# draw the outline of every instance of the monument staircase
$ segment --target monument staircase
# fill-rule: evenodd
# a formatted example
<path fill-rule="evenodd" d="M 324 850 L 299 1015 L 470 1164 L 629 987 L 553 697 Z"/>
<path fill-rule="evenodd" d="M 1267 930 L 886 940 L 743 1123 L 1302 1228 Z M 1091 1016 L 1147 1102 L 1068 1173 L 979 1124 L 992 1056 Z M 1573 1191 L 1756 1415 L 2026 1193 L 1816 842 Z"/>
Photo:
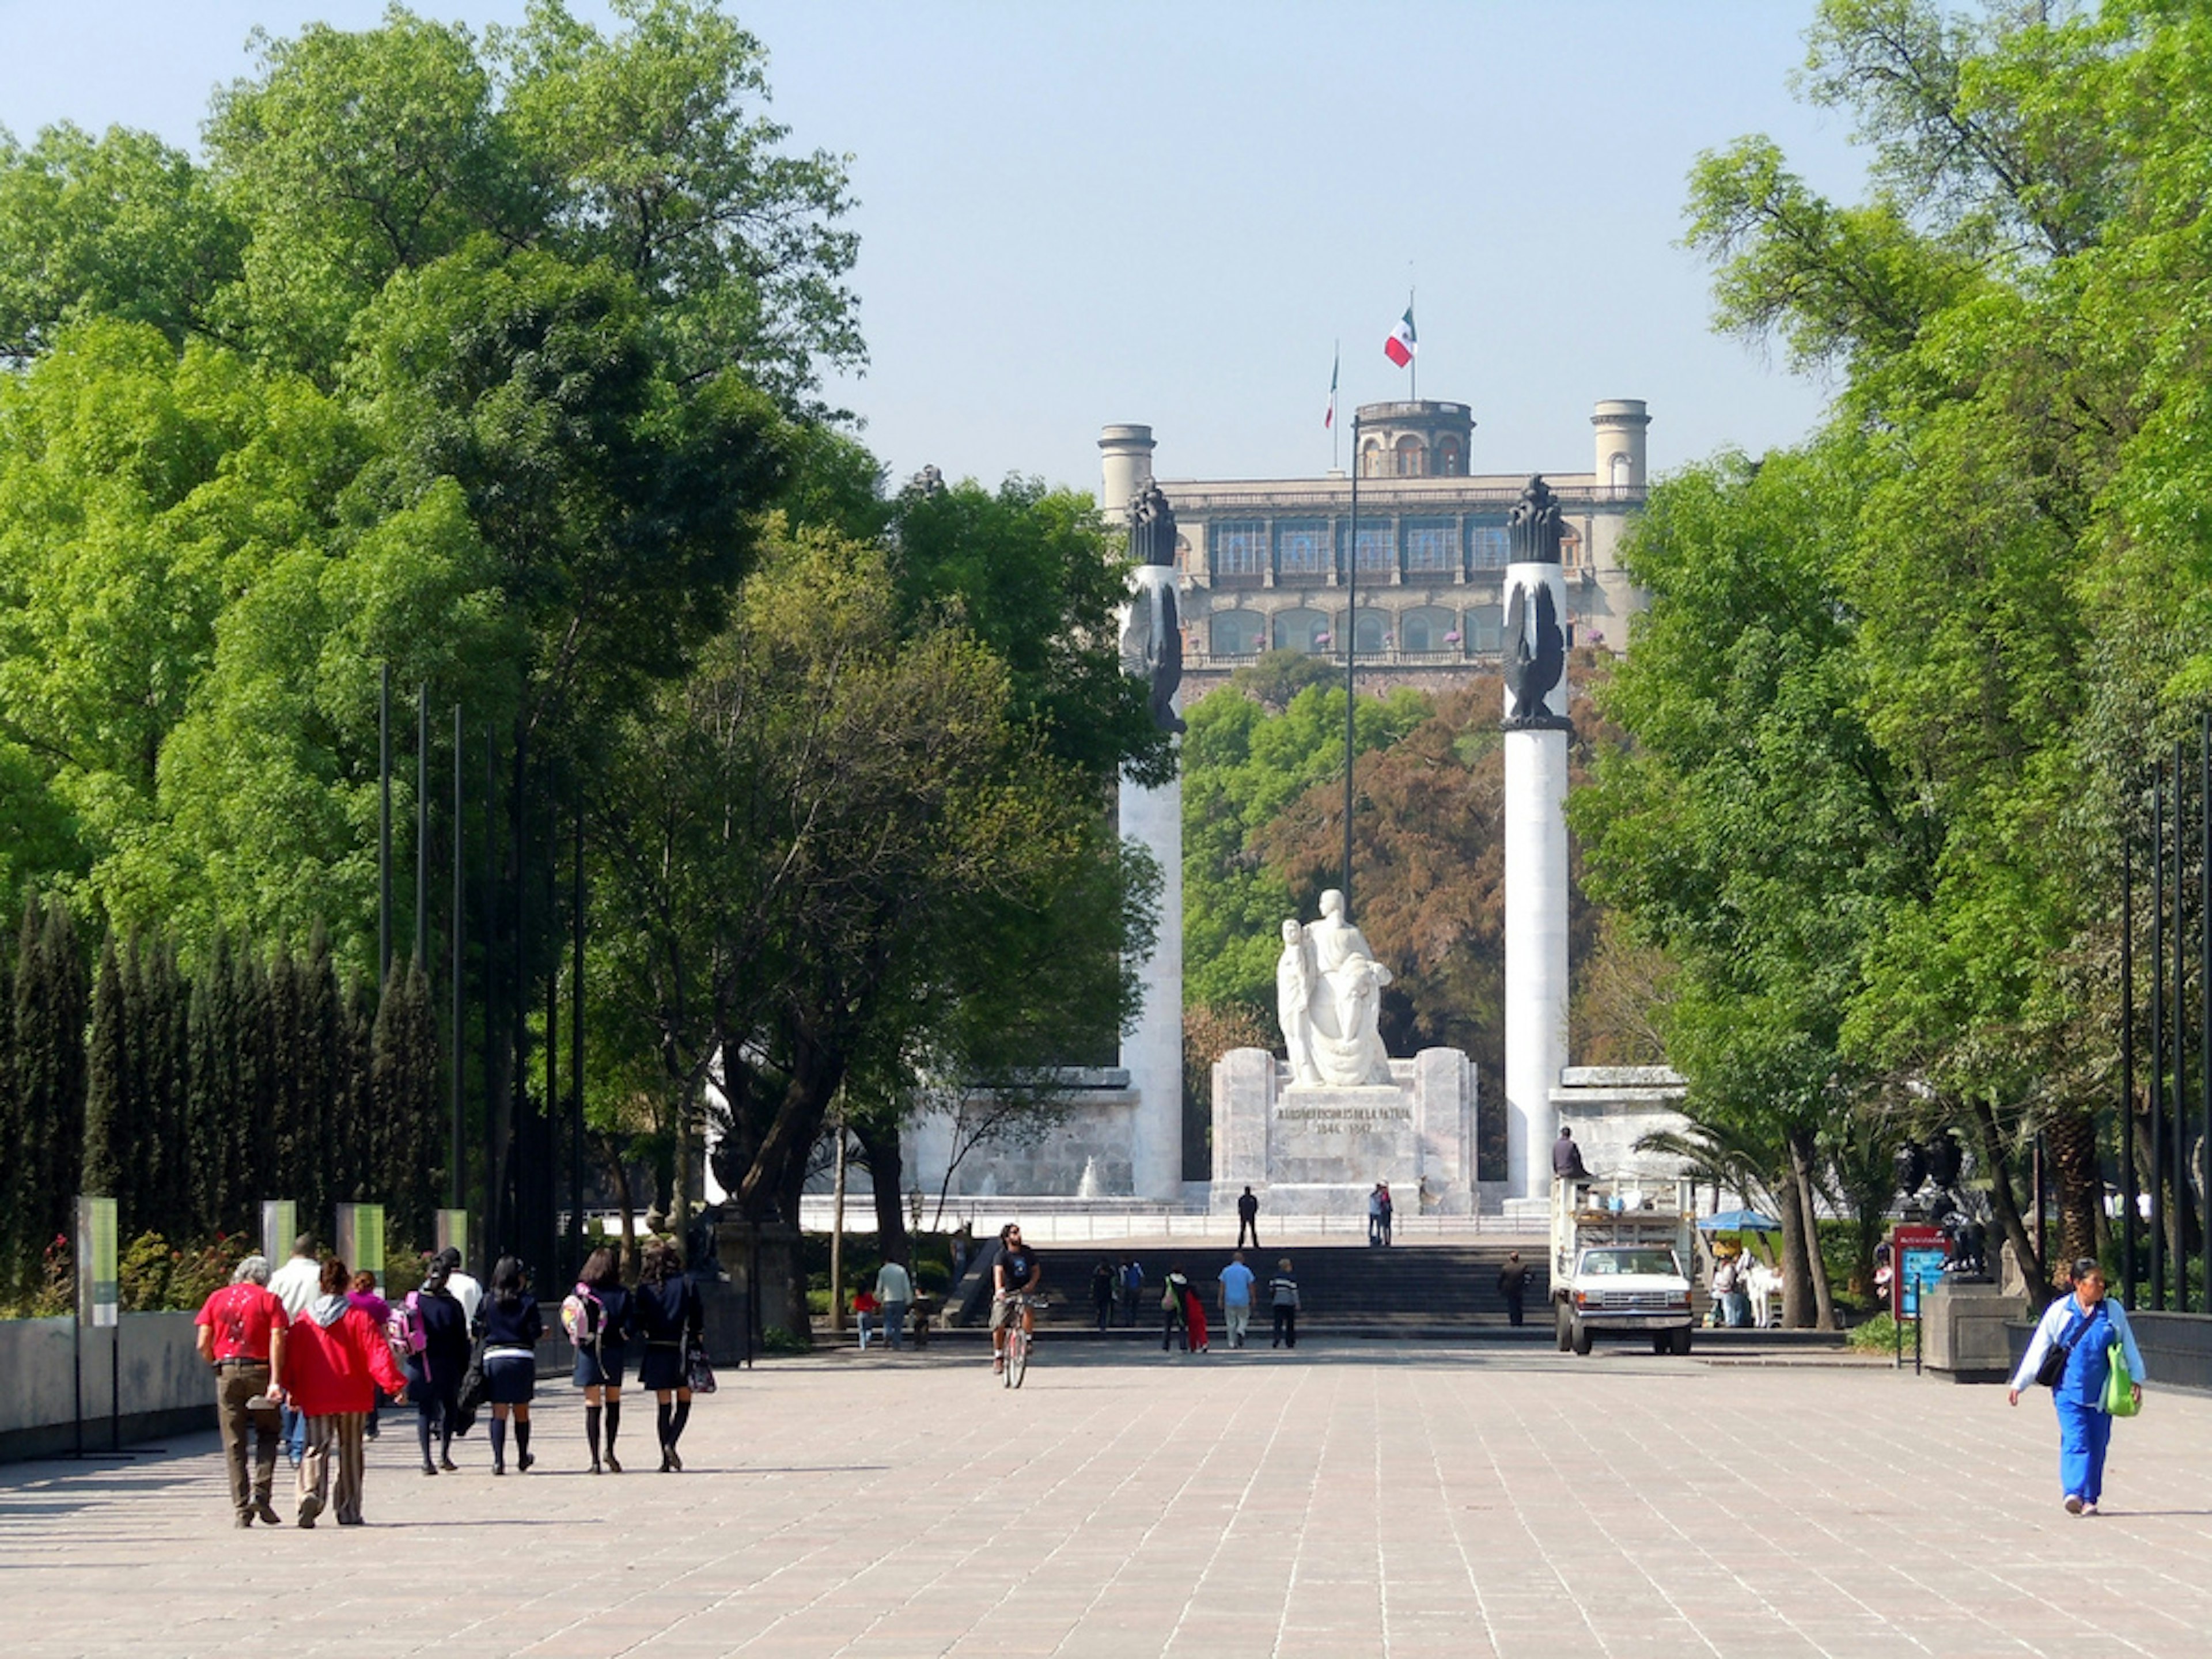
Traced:
<path fill-rule="evenodd" d="M 1255 1289 L 1255 1333 L 1265 1331 L 1270 1320 L 1267 1284 L 1282 1255 L 1290 1255 L 1301 1293 L 1300 1334 L 1372 1336 L 1459 1336 L 1510 1329 L 1505 1304 L 1496 1286 L 1498 1273 L 1514 1244 L 1498 1242 L 1402 1244 L 1386 1249 L 1358 1244 L 1309 1245 L 1244 1253 L 1260 1283 Z M 1219 1243 L 1151 1249 L 1055 1247 L 1043 1249 L 1044 1281 L 1053 1303 L 1047 1327 L 1054 1335 L 1107 1340 L 1159 1336 L 1161 1286 L 1170 1268 L 1179 1264 L 1201 1293 L 1210 1322 L 1219 1328 L 1218 1276 L 1231 1253 Z M 1117 1263 L 1133 1253 L 1146 1274 L 1133 1332 L 1117 1327 L 1102 1337 L 1094 1330 L 1090 1285 L 1092 1271 L 1101 1258 Z M 1553 1336 L 1543 1249 L 1519 1245 L 1529 1272 L 1525 1303 L 1528 1335 Z"/>

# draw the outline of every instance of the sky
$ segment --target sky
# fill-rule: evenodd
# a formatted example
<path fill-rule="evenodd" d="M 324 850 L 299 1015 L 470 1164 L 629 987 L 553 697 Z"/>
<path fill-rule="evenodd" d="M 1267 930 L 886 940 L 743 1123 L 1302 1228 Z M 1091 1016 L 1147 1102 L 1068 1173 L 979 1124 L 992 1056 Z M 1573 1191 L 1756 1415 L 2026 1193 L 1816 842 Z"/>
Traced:
<path fill-rule="evenodd" d="M 732 9 L 768 48 L 774 117 L 790 127 L 789 146 L 848 155 L 862 252 L 852 277 L 871 362 L 828 387 L 896 482 L 927 464 L 992 483 L 1012 472 L 1095 489 L 1099 428 L 1127 421 L 1152 425 L 1164 477 L 1312 476 L 1333 465 L 1323 416 L 1334 352 L 1341 351 L 1339 433 L 1354 404 L 1412 395 L 1381 345 L 1413 295 L 1419 394 L 1472 405 L 1476 471 L 1588 471 L 1592 404 L 1617 396 L 1646 399 L 1655 473 L 1735 446 L 1754 453 L 1796 441 L 1819 419 L 1826 395 L 1758 344 L 1713 334 L 1707 268 L 1679 246 L 1686 174 L 1699 152 L 1764 131 L 1817 188 L 1850 198 L 1863 179 L 1847 114 L 1801 105 L 1789 92 L 1813 0 L 1366 0 L 1363 4 L 1126 0 L 1112 4 L 896 3 L 891 0 L 732 0 Z M 250 31 L 373 25 L 384 8 L 368 0 L 0 0 L 0 123 L 23 140 L 53 121 L 143 128 L 193 146 L 213 88 L 252 70 Z M 520 18 L 523 0 L 421 0 L 417 11 L 477 26 Z M 579 16 L 605 20 L 604 4 L 571 0 Z"/>

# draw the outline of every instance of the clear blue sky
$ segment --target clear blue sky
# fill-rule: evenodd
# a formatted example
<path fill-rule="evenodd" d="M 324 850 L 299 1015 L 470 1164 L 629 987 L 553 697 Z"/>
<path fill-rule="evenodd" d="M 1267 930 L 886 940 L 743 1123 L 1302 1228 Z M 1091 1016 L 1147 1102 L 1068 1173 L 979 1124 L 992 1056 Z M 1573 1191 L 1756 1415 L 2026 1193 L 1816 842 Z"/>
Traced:
<path fill-rule="evenodd" d="M 732 9 L 769 46 L 775 112 L 799 146 L 850 153 L 863 252 L 854 276 L 872 362 L 865 376 L 833 387 L 896 477 L 933 461 L 956 476 L 1023 472 L 1095 488 L 1097 429 L 1112 421 L 1152 423 L 1164 476 L 1288 476 L 1325 469 L 1330 444 L 1321 426 L 1334 339 L 1343 341 L 1341 407 L 1406 393 L 1379 348 L 1417 285 L 1421 392 L 1474 405 L 1478 471 L 1587 470 L 1590 404 L 1606 396 L 1649 400 L 1653 464 L 1662 470 L 1732 444 L 1755 451 L 1797 439 L 1819 416 L 1824 392 L 1710 328 L 1706 271 L 1677 246 L 1686 174 L 1698 150 L 1767 131 L 1819 186 L 1850 196 L 1861 177 L 1844 117 L 1790 99 L 1811 0 L 1305 3 L 940 4 L 733 0 Z M 0 0 L 0 121 L 22 139 L 52 120 L 143 127 L 191 144 L 214 85 L 250 70 L 246 35 L 257 22 L 281 36 L 311 19 L 362 27 L 382 14 L 374 0 Z M 428 0 L 416 9 L 476 24 L 520 17 L 523 0 Z"/>

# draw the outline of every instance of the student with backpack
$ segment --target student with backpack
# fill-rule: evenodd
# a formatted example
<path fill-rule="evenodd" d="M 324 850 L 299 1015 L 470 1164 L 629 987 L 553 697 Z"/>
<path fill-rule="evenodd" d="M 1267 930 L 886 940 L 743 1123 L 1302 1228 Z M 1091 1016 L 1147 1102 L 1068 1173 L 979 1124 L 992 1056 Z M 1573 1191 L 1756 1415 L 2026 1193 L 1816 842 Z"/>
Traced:
<path fill-rule="evenodd" d="M 677 1445 L 688 1420 L 693 1392 L 690 1383 L 690 1356 L 703 1334 L 703 1307 L 696 1289 L 684 1272 L 680 1254 L 673 1245 L 657 1241 L 647 1248 L 635 1302 L 635 1329 L 643 1344 L 638 1384 L 655 1392 L 662 1473 L 683 1471 Z"/>
<path fill-rule="evenodd" d="M 419 1290 L 410 1293 L 395 1314 L 407 1352 L 404 1363 L 409 1397 L 417 1407 L 417 1431 L 424 1475 L 458 1471 L 451 1457 L 451 1442 L 459 1425 L 459 1393 L 472 1351 L 467 1315 L 447 1287 L 448 1268 L 441 1258 L 434 1260 Z M 433 1426 L 439 1431 L 439 1457 L 434 1463 L 430 1451 Z"/>
<path fill-rule="evenodd" d="M 614 1448 L 620 1421 L 620 1397 L 632 1328 L 633 1304 L 629 1292 L 621 1284 L 612 1251 L 599 1247 L 587 1257 L 573 1293 L 562 1303 L 562 1325 L 576 1351 L 572 1382 L 584 1390 L 586 1429 L 594 1475 L 603 1472 L 602 1425 L 604 1420 L 604 1470 L 618 1474 L 623 1471 Z"/>

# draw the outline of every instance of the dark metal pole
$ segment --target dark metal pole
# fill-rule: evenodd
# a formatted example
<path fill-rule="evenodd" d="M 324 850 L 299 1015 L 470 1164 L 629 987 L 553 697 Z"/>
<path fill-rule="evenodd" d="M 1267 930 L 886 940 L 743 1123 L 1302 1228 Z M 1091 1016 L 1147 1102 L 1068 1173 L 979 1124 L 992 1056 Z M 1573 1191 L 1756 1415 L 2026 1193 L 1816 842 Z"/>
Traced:
<path fill-rule="evenodd" d="M 391 669 L 388 661 L 381 667 L 380 690 L 380 801 L 379 849 L 380 904 L 379 919 L 379 996 L 389 977 L 392 951 L 392 817 L 390 714 Z"/>
<path fill-rule="evenodd" d="M 2122 924 L 2120 943 L 2121 1008 L 2119 1135 L 2119 1156 L 2122 1186 L 2122 1228 L 2123 1305 L 2131 1310 L 2136 1305 L 2138 1285 L 2136 1243 L 2138 1199 L 2135 1139 L 2135 1097 L 2133 1013 L 2134 980 L 2133 963 L 2132 812 L 2134 803 L 2131 798 L 2122 829 Z"/>
<path fill-rule="evenodd" d="M 486 727 L 484 872 L 480 988 L 480 1006 L 483 1026 L 483 1081 L 484 1091 L 485 1174 L 484 1228 L 487 1242 L 501 1236 L 505 1175 L 496 1049 L 498 1039 L 497 899 L 499 879 L 496 794 L 496 738 L 493 728 Z"/>
<path fill-rule="evenodd" d="M 2185 1227 L 2188 1202 L 2184 1171 L 2186 1118 L 2186 945 L 2184 852 L 2186 842 L 2186 756 L 2184 740 L 2174 740 L 2172 892 L 2173 1004 L 2171 1020 L 2172 1050 L 2171 1211 L 2172 1231 L 2171 1258 L 2174 1312 L 2188 1312 L 2188 1255 Z"/>
<path fill-rule="evenodd" d="M 416 854 L 414 961 L 428 974 L 428 754 L 429 744 L 427 681 L 418 684 L 416 851 Z"/>
<path fill-rule="evenodd" d="M 464 997 L 465 884 L 463 763 L 465 750 L 462 707 L 457 703 L 453 711 L 453 796 L 450 948 L 451 1054 L 448 1207 L 459 1210 L 465 1205 L 465 1169 L 463 1105 L 465 1056 Z"/>
<path fill-rule="evenodd" d="M 2200 817 L 2201 830 L 2199 883 L 2200 1070 L 2200 1152 L 2212 1159 L 2212 709 L 2207 709 L 2200 717 Z M 2200 1194 L 2200 1287 L 2205 1312 L 2212 1314 L 2212 1208 L 2207 1208 L 2212 1193 Z"/>
<path fill-rule="evenodd" d="M 2148 1273 L 2152 1310 L 2161 1312 L 2165 1308 L 2162 1190 L 2164 1169 L 2161 1135 L 2164 1103 L 2165 933 L 2165 787 L 2162 762 L 2154 762 L 2152 795 L 2152 856 L 2154 883 L 2152 929 L 2154 982 L 2148 1037 L 2150 1066 L 2146 1091 L 2149 1151 Z"/>
<path fill-rule="evenodd" d="M 1346 707 L 1344 765 L 1344 814 L 1341 886 L 1346 921 L 1352 917 L 1352 882 L 1356 689 L 1355 679 L 1358 544 L 1358 486 L 1363 461 L 1359 434 L 1360 419 L 1356 411 L 1351 423 L 1353 448 L 1346 573 L 1347 599 L 1345 641 Z"/>
<path fill-rule="evenodd" d="M 570 1068 L 571 1204 L 574 1253 L 580 1270 L 584 1256 L 585 1232 L 583 1213 L 584 1105 L 585 915 L 584 821 L 580 796 L 574 816 L 571 901 L 572 911 L 571 1007 L 569 1030 L 571 1048 Z"/>

